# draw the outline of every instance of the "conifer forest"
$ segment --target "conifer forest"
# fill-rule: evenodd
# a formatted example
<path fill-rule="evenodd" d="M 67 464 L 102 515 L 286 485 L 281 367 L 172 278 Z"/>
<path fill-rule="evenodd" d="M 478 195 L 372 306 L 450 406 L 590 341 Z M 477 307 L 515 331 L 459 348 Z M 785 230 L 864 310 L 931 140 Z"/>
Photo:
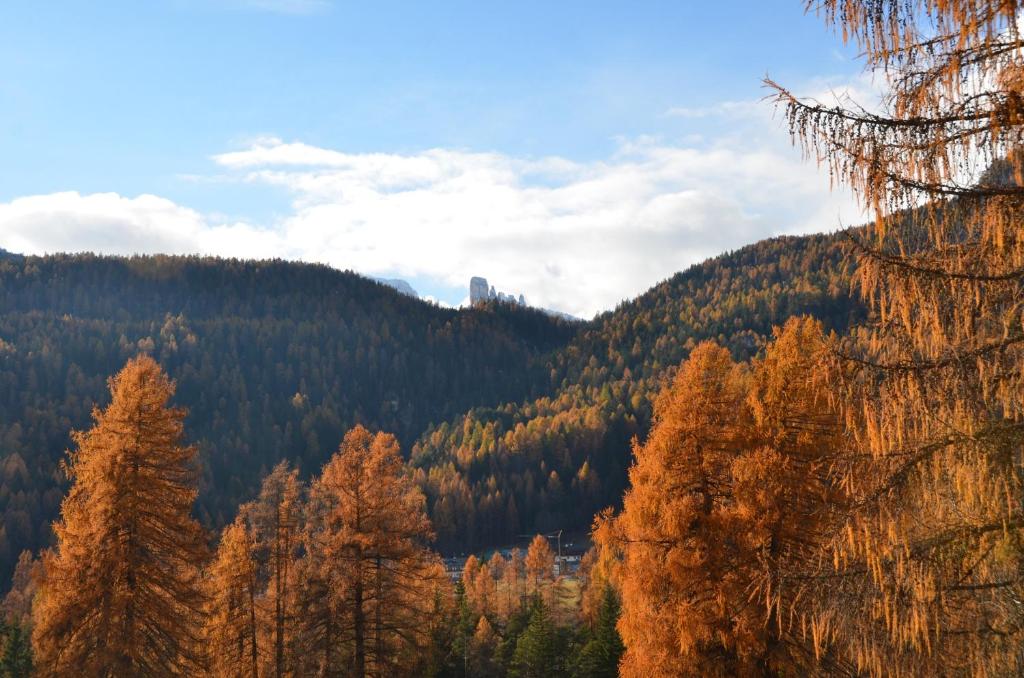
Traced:
<path fill-rule="evenodd" d="M 101 676 L 542 678 L 720 676 L 991 677 L 1024 675 L 1024 8 L 1019 0 L 788 0 L 838 46 L 851 49 L 881 91 L 878 105 L 843 96 L 831 104 L 766 76 L 759 96 L 796 156 L 858 202 L 864 223 L 751 241 L 688 267 L 586 321 L 503 296 L 455 307 L 420 299 L 349 270 L 285 258 L 228 258 L 206 254 L 0 253 L 0 677 Z"/>

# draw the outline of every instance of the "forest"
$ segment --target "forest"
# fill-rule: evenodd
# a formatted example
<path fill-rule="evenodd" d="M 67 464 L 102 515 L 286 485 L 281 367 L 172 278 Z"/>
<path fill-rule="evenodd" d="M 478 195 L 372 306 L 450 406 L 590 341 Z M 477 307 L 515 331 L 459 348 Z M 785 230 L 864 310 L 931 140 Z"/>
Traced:
<path fill-rule="evenodd" d="M 348 428 L 358 423 L 392 432 L 407 444 L 432 422 L 450 418 L 473 406 L 539 395 L 548 377 L 545 356 L 575 335 L 576 326 L 534 310 L 504 304 L 459 312 L 420 302 L 360 276 L 314 265 L 172 257 L 124 258 L 62 255 L 0 260 L 0 411 L 10 414 L 0 419 L 3 472 L 0 481 L 0 573 L 9 578 L 18 553 L 50 543 L 49 529 L 66 486 L 59 465 L 71 442 L 69 433 L 88 424 L 91 409 L 105 398 L 105 380 L 139 352 L 152 355 L 176 382 L 179 402 L 190 410 L 189 436 L 201 449 L 199 518 L 216 529 L 231 521 L 239 504 L 254 497 L 261 479 L 283 458 L 307 474 L 320 468 Z"/>
<path fill-rule="evenodd" d="M 209 676 L 1012 676 L 1024 673 L 1024 285 L 1024 50 L 1019 3 L 992 0 L 823 0 L 806 3 L 888 83 L 880 109 L 822 104 L 765 81 L 796 145 L 860 198 L 874 220 L 839 233 L 767 240 L 694 266 L 588 323 L 567 322 L 531 309 L 496 303 L 461 311 L 425 304 L 353 274 L 300 264 L 172 257 L 0 256 L 0 504 L 5 512 L 0 555 L 11 583 L 4 599 L 0 675 Z M 589 528 L 592 546 L 573 567 L 547 535 Z"/>
<path fill-rule="evenodd" d="M 190 410 L 188 438 L 200 446 L 199 519 L 212 530 L 225 526 L 278 462 L 286 459 L 306 477 L 323 465 L 346 430 L 356 424 L 394 433 L 415 465 L 444 554 L 503 545 L 520 533 L 589 527 L 594 511 L 618 501 L 624 486 L 630 438 L 648 427 L 651 396 L 697 340 L 716 337 L 748 357 L 762 346 L 773 325 L 796 313 L 811 313 L 842 329 L 863 311 L 849 290 L 850 273 L 836 235 L 767 240 L 693 267 L 588 324 L 568 322 L 531 309 L 500 303 L 456 312 L 424 303 L 357 275 L 305 264 L 170 257 L 123 258 L 67 255 L 0 260 L 0 408 L 16 415 L 0 420 L 0 510 L 0 574 L 6 582 L 21 551 L 46 546 L 66 483 L 58 467 L 70 442 L 69 433 L 88 424 L 91 408 L 104 400 L 105 380 L 139 351 L 152 355 L 177 383 L 177 402 Z"/>

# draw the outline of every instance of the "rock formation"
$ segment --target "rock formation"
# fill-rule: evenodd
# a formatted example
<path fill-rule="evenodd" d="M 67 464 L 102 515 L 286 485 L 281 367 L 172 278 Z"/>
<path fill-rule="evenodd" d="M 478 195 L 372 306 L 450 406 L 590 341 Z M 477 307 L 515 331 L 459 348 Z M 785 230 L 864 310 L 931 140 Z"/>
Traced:
<path fill-rule="evenodd" d="M 419 296 L 415 289 L 404 280 L 400 279 L 394 279 L 374 278 L 379 282 L 389 286 L 401 293 L 414 298 L 419 298 Z"/>
<path fill-rule="evenodd" d="M 470 281 L 470 304 L 475 305 L 486 302 L 489 298 L 488 283 L 486 279 L 481 277 L 472 277 Z"/>
<path fill-rule="evenodd" d="M 524 296 L 520 294 L 517 299 L 515 295 L 496 291 L 493 285 L 489 285 L 487 279 L 482 277 L 472 277 L 470 281 L 470 304 L 475 305 L 489 301 L 498 301 L 513 304 L 526 305 L 526 301 Z"/>

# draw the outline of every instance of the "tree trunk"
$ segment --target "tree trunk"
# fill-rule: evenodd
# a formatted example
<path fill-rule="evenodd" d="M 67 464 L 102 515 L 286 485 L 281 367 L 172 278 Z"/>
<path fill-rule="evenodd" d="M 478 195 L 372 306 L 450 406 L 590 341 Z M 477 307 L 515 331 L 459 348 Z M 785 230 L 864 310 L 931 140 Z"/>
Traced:
<path fill-rule="evenodd" d="M 237 645 L 236 672 L 237 678 L 243 678 L 243 673 L 242 668 L 244 665 L 244 658 L 245 654 L 244 650 L 245 640 L 245 635 L 243 630 L 239 627 L 237 635 Z"/>
<path fill-rule="evenodd" d="M 276 507 L 275 571 L 275 665 L 277 678 L 281 678 L 283 674 L 284 654 L 284 631 L 283 602 L 282 598 L 283 592 L 282 566 L 283 560 L 281 527 L 280 502 Z"/>
<path fill-rule="evenodd" d="M 375 563 L 376 572 L 375 591 L 375 673 L 378 676 L 384 676 L 383 667 L 384 650 L 383 643 L 383 625 L 382 621 L 383 597 L 382 574 L 382 560 L 380 555 L 377 555 Z"/>
<path fill-rule="evenodd" d="M 249 591 L 250 637 L 251 669 L 253 678 L 258 678 L 258 656 L 256 631 L 257 627 L 256 619 L 255 594 L 255 577 L 250 574 Z"/>
<path fill-rule="evenodd" d="M 355 678 L 365 678 L 366 659 L 365 652 L 365 619 L 362 562 L 361 550 L 357 546 L 355 565 L 356 578 L 353 595 L 354 633 L 354 650 L 355 658 L 354 674 Z"/>

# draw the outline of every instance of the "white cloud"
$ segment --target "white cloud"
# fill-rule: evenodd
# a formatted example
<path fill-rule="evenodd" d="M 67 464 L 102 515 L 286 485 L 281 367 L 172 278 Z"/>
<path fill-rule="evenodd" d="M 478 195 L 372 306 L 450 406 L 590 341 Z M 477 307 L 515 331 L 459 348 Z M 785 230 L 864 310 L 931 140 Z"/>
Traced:
<path fill-rule="evenodd" d="M 411 154 L 351 153 L 272 138 L 257 139 L 247 147 L 212 157 L 225 180 L 285 190 L 291 198 L 292 212 L 270 224 L 227 223 L 155 196 L 62 193 L 27 197 L 0 204 L 0 247 L 24 253 L 87 249 L 106 252 L 201 252 L 227 256 L 282 257 L 321 262 L 381 277 L 415 277 L 451 287 L 466 287 L 471 275 L 483 275 L 500 290 L 525 295 L 532 303 L 587 317 L 639 293 L 661 279 L 705 258 L 777 234 L 830 230 L 862 219 L 847 193 L 830 191 L 826 173 L 801 158 L 765 103 L 734 101 L 706 114 L 728 117 L 728 129 L 711 144 L 690 135 L 675 143 L 652 138 L 624 140 L 610 157 L 588 163 L 554 157 L 536 159 L 454 149 L 433 149 Z"/>
<path fill-rule="evenodd" d="M 154 195 L 142 195 L 135 198 L 125 198 L 114 193 L 101 193 L 82 196 L 75 191 L 17 198 L 8 203 L 0 203 L 0 244 L 10 250 L 24 252 L 51 251 L 65 249 L 98 251 L 123 254 L 146 251 L 183 251 L 193 247 L 206 226 L 201 214 Z"/>
<path fill-rule="evenodd" d="M 0 246 L 11 251 L 29 254 L 87 251 L 122 255 L 164 253 L 201 253 L 248 258 L 271 257 L 282 246 L 281 234 L 245 224 L 211 223 L 209 217 L 160 197 L 149 195 L 127 198 L 114 193 L 80 194 L 75 191 L 18 198 L 0 205 Z"/>

